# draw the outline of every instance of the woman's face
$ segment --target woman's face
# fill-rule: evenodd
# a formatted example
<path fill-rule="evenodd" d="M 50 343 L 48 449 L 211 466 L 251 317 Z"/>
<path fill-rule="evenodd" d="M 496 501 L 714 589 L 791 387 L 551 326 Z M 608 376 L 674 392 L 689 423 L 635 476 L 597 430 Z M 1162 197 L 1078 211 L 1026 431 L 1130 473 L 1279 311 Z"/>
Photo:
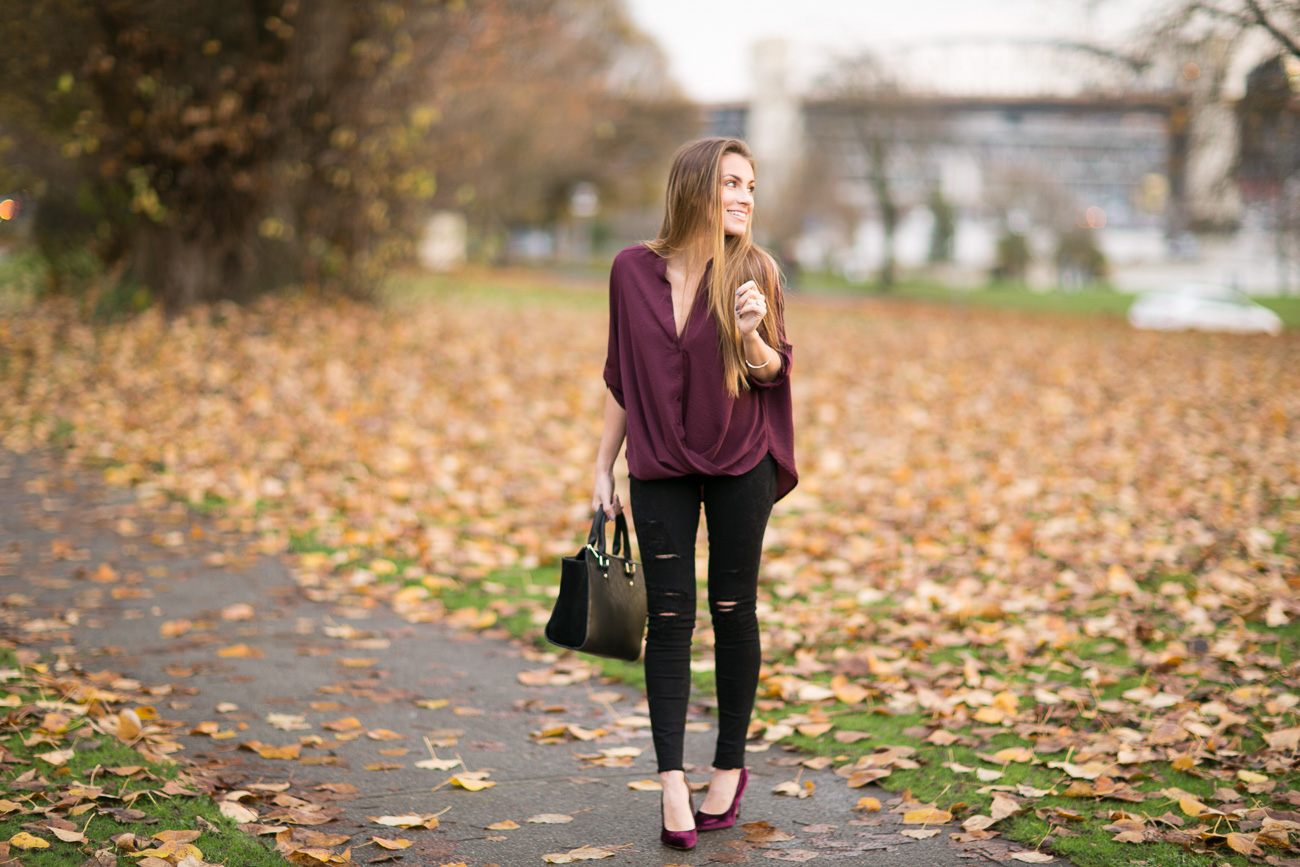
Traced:
<path fill-rule="evenodd" d="M 740 154 L 728 153 L 721 159 L 723 228 L 727 235 L 744 235 L 753 211 L 754 171 L 748 160 Z"/>

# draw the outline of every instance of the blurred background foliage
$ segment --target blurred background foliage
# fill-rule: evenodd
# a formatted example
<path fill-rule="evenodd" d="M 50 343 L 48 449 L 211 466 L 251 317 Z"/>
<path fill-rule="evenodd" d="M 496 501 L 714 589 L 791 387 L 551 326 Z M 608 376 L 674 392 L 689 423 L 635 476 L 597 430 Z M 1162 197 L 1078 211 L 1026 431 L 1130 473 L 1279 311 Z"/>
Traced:
<path fill-rule="evenodd" d="M 561 217 L 575 181 L 595 185 L 603 201 L 637 205 L 652 196 L 673 145 L 695 133 L 695 113 L 671 83 L 660 50 L 632 25 L 617 0 L 227 0 L 34 0 L 0 4 L 0 189 L 19 190 L 36 206 L 29 232 L 48 268 L 47 294 L 117 293 L 117 307 L 132 308 L 156 300 L 173 309 L 220 299 L 246 300 L 286 284 L 322 292 L 368 293 L 387 267 L 409 259 L 430 212 L 443 205 L 466 213 L 482 256 L 492 257 L 508 223 Z"/>

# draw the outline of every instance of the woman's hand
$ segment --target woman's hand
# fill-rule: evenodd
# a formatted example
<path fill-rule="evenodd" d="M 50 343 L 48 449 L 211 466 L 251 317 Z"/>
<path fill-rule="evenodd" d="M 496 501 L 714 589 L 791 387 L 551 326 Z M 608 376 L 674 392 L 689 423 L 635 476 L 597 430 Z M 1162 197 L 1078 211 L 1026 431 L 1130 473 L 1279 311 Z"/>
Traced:
<path fill-rule="evenodd" d="M 599 471 L 596 476 L 592 504 L 592 514 L 597 510 L 603 510 L 607 519 L 612 520 L 622 511 L 622 505 L 615 490 L 614 476 L 612 472 L 603 473 Z"/>
<path fill-rule="evenodd" d="M 612 391 L 606 391 L 603 428 L 595 466 L 595 480 L 591 511 L 602 510 L 610 521 L 623 510 L 615 492 L 614 465 L 625 438 L 627 425 L 627 413 L 615 398 Z"/>
<path fill-rule="evenodd" d="M 767 312 L 766 300 L 754 281 L 748 281 L 736 290 L 735 299 L 735 309 L 738 328 L 742 338 L 754 333 Z"/>

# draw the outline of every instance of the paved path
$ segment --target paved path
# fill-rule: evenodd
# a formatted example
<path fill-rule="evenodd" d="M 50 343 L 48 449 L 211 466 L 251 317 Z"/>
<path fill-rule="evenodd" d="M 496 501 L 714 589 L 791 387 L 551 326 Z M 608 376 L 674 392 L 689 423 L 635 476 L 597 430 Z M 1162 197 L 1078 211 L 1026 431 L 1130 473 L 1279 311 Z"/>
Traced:
<path fill-rule="evenodd" d="M 91 475 L 68 473 L 49 457 L 0 453 L 0 630 L 31 645 L 77 657 L 88 669 L 109 668 L 156 687 L 158 713 L 194 726 L 211 721 L 237 734 L 228 740 L 187 735 L 185 756 L 215 768 L 231 783 L 292 779 L 294 792 L 320 793 L 319 784 L 351 784 L 359 791 L 339 796 L 340 818 L 318 829 L 352 835 L 354 848 L 374 835 L 415 839 L 415 847 L 389 854 L 373 846 L 352 849 L 355 864 L 395 853 L 407 865 L 542 865 L 542 856 L 583 846 L 622 847 L 606 865 L 664 865 L 816 860 L 818 864 L 958 865 L 1007 856 L 1006 843 L 966 850 L 949 840 L 950 827 L 926 841 L 903 837 L 897 814 L 852 812 L 860 796 L 892 797 L 882 790 L 850 790 L 828 770 L 801 774 L 816 784 L 815 796 L 802 800 L 770 794 L 774 785 L 795 778 L 798 757 L 777 747 L 751 755 L 751 783 L 741 822 L 767 821 L 793 838 L 763 846 L 746 843 L 739 827 L 707 834 L 689 854 L 663 849 L 658 842 L 658 793 L 631 790 L 628 782 L 655 778 L 648 729 L 613 726 L 615 718 L 645 714 L 641 697 L 629 689 L 590 682 L 534 687 L 520 685 L 519 672 L 545 669 L 551 660 L 503 641 L 405 621 L 385 607 L 312 602 L 276 558 L 249 554 L 250 537 L 179 507 L 143 509 L 132 492 L 105 488 Z M 495 787 L 475 792 L 442 785 L 452 772 L 414 768 L 427 754 L 425 737 L 442 744 L 438 758 L 461 757 L 469 770 L 489 772 Z M 324 748 L 303 748 L 307 762 L 265 760 L 237 744 L 251 740 L 282 747 L 312 734 L 325 739 Z M 565 723 L 613 731 L 596 741 L 541 745 L 529 734 Z M 438 829 L 390 833 L 365 817 L 443 811 Z M 368 732 L 387 729 L 402 738 L 339 740 L 322 724 L 355 716 Z M 596 767 L 578 757 L 617 747 L 645 748 L 629 767 Z M 711 754 L 712 731 L 688 734 L 687 757 L 703 764 Z M 301 716 L 307 728 L 285 731 L 267 723 L 270 714 Z M 524 820 L 541 813 L 573 813 L 568 824 L 530 824 Z M 488 831 L 484 826 L 508 819 L 521 824 L 516 830 Z M 217 651 L 242 643 L 249 656 L 220 656 Z M 592 694 L 614 690 L 622 700 Z M 239 707 L 219 714 L 225 702 Z"/>

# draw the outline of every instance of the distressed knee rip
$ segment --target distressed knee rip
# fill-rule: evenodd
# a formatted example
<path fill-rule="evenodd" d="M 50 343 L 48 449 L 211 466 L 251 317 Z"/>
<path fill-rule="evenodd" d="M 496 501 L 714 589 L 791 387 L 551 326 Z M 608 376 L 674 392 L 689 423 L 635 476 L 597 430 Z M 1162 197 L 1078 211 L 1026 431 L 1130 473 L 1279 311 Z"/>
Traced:
<path fill-rule="evenodd" d="M 690 609 L 693 605 L 693 601 L 689 599 L 687 594 L 677 590 L 651 590 L 648 599 L 651 614 L 655 616 L 673 618 L 693 613 Z"/>
<path fill-rule="evenodd" d="M 640 540 L 643 555 L 656 560 L 671 560 L 680 559 L 680 555 L 673 547 L 671 540 L 662 523 L 657 521 L 647 521 L 642 529 L 642 534 L 644 538 Z"/>
<path fill-rule="evenodd" d="M 725 598 L 710 598 L 710 606 L 713 614 L 722 618 L 735 617 L 742 617 L 746 615 L 752 615 L 756 609 L 756 594 L 742 594 Z"/>

